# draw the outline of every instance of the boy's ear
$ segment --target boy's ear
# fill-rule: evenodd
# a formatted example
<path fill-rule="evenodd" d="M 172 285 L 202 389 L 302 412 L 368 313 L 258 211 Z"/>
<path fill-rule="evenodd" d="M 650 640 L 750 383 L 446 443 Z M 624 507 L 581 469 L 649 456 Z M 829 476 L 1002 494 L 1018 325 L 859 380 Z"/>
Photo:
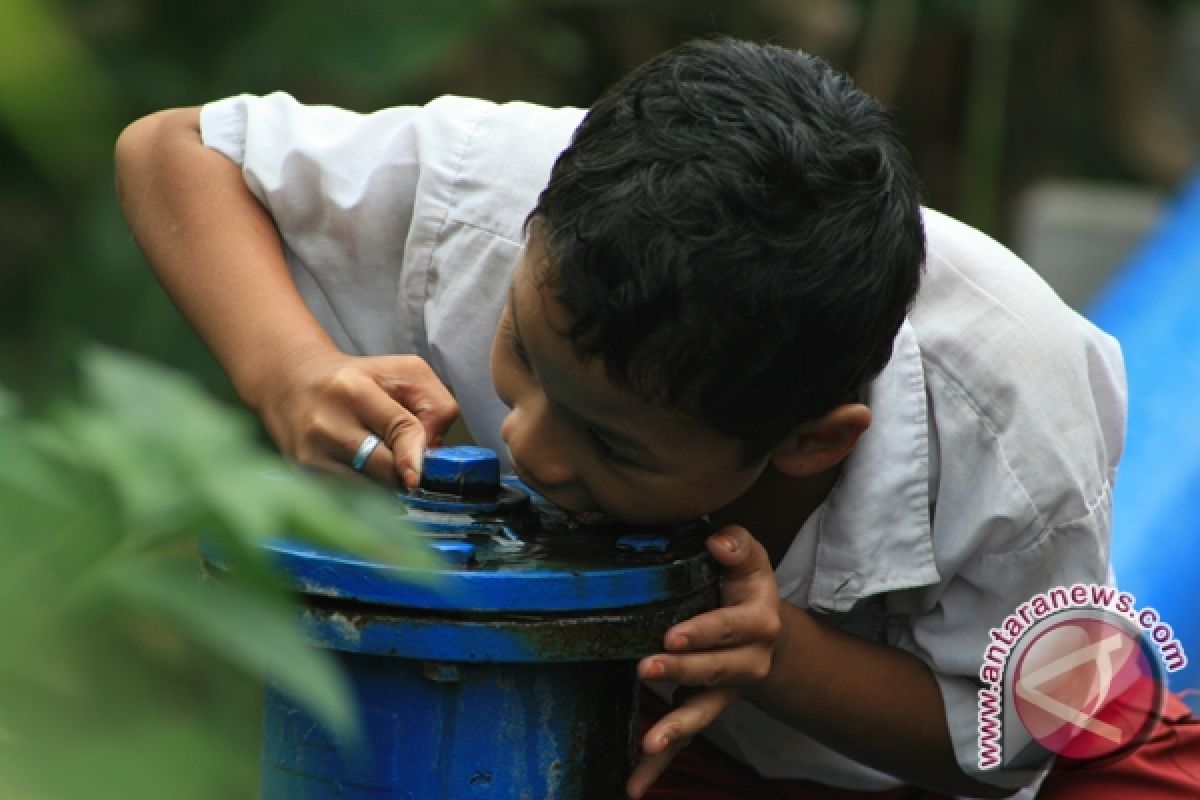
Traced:
<path fill-rule="evenodd" d="M 871 422 L 871 411 L 862 403 L 847 403 L 837 407 L 818 419 L 801 425 L 773 449 L 769 458 L 771 464 L 782 473 L 794 477 L 805 477 L 823 472 L 839 463 L 852 449 Z"/>

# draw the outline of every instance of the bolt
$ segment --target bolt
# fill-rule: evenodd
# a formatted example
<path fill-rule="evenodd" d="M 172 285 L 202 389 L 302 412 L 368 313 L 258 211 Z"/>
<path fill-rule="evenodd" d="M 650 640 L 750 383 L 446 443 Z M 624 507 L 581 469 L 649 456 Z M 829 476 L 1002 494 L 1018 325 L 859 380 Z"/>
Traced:
<path fill-rule="evenodd" d="M 447 683 L 458 682 L 463 678 L 457 665 L 452 663 L 425 661 L 422 666 L 422 672 L 424 677 L 431 681 L 441 683 Z"/>
<path fill-rule="evenodd" d="M 473 542 L 457 539 L 438 539 L 432 542 L 432 546 L 443 558 L 448 563 L 454 565 L 467 565 L 476 560 L 477 548 Z"/>
<path fill-rule="evenodd" d="M 459 495 L 495 494 L 500 488 L 499 461 L 495 452 L 487 448 L 471 446 L 429 448 L 425 453 L 422 472 L 421 487 L 429 491 Z"/>
<path fill-rule="evenodd" d="M 668 537 L 654 534 L 627 534 L 618 538 L 616 542 L 617 549 L 641 553 L 665 553 L 670 543 Z"/>

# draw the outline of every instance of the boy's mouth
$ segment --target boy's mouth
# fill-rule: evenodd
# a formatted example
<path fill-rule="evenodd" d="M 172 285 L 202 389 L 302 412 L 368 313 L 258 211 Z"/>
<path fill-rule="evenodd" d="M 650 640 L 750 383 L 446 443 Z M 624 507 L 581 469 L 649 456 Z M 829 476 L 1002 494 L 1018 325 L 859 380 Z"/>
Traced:
<path fill-rule="evenodd" d="M 557 503 L 514 462 L 513 471 L 520 480 L 536 493 L 553 503 L 575 522 L 585 525 L 594 525 L 611 518 L 603 512 L 594 510 L 588 511 L 575 511 Z"/>

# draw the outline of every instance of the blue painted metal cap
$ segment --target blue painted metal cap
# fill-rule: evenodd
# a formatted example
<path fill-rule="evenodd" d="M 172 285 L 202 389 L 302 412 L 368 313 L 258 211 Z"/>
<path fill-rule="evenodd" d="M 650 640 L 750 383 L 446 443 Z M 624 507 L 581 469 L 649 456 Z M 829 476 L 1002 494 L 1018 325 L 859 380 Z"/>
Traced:
<path fill-rule="evenodd" d="M 638 527 L 615 522 L 584 525 L 510 476 L 500 479 L 495 453 L 480 447 L 431 448 L 425 459 L 425 477 L 418 489 L 398 495 L 403 521 L 426 534 L 431 548 L 441 555 L 442 567 L 432 570 L 376 563 L 282 539 L 268 545 L 297 591 L 312 596 L 424 611 L 501 613 L 576 612 L 629 608 L 671 601 L 715 584 L 716 572 L 703 542 L 712 529 L 702 521 L 668 527 Z"/>
<path fill-rule="evenodd" d="M 421 487 L 429 491 L 460 495 L 496 494 L 500 487 L 500 474 L 498 457 L 492 449 L 474 446 L 453 446 L 428 449 L 425 453 L 422 468 Z"/>

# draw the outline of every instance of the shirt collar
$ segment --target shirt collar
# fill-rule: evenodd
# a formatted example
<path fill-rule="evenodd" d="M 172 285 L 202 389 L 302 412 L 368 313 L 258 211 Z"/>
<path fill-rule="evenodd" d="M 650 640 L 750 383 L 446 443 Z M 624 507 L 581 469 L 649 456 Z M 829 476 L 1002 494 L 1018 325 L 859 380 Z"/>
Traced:
<path fill-rule="evenodd" d="M 816 544 L 808 606 L 820 611 L 848 612 L 862 598 L 885 592 L 935 584 L 940 580 L 934 557 L 930 513 L 930 467 L 928 411 L 921 355 L 913 326 L 906 319 L 896 338 L 891 359 L 869 389 L 867 402 L 872 412 L 872 423 L 845 461 L 841 477 L 825 502 L 815 511 L 805 527 L 815 524 Z"/>

